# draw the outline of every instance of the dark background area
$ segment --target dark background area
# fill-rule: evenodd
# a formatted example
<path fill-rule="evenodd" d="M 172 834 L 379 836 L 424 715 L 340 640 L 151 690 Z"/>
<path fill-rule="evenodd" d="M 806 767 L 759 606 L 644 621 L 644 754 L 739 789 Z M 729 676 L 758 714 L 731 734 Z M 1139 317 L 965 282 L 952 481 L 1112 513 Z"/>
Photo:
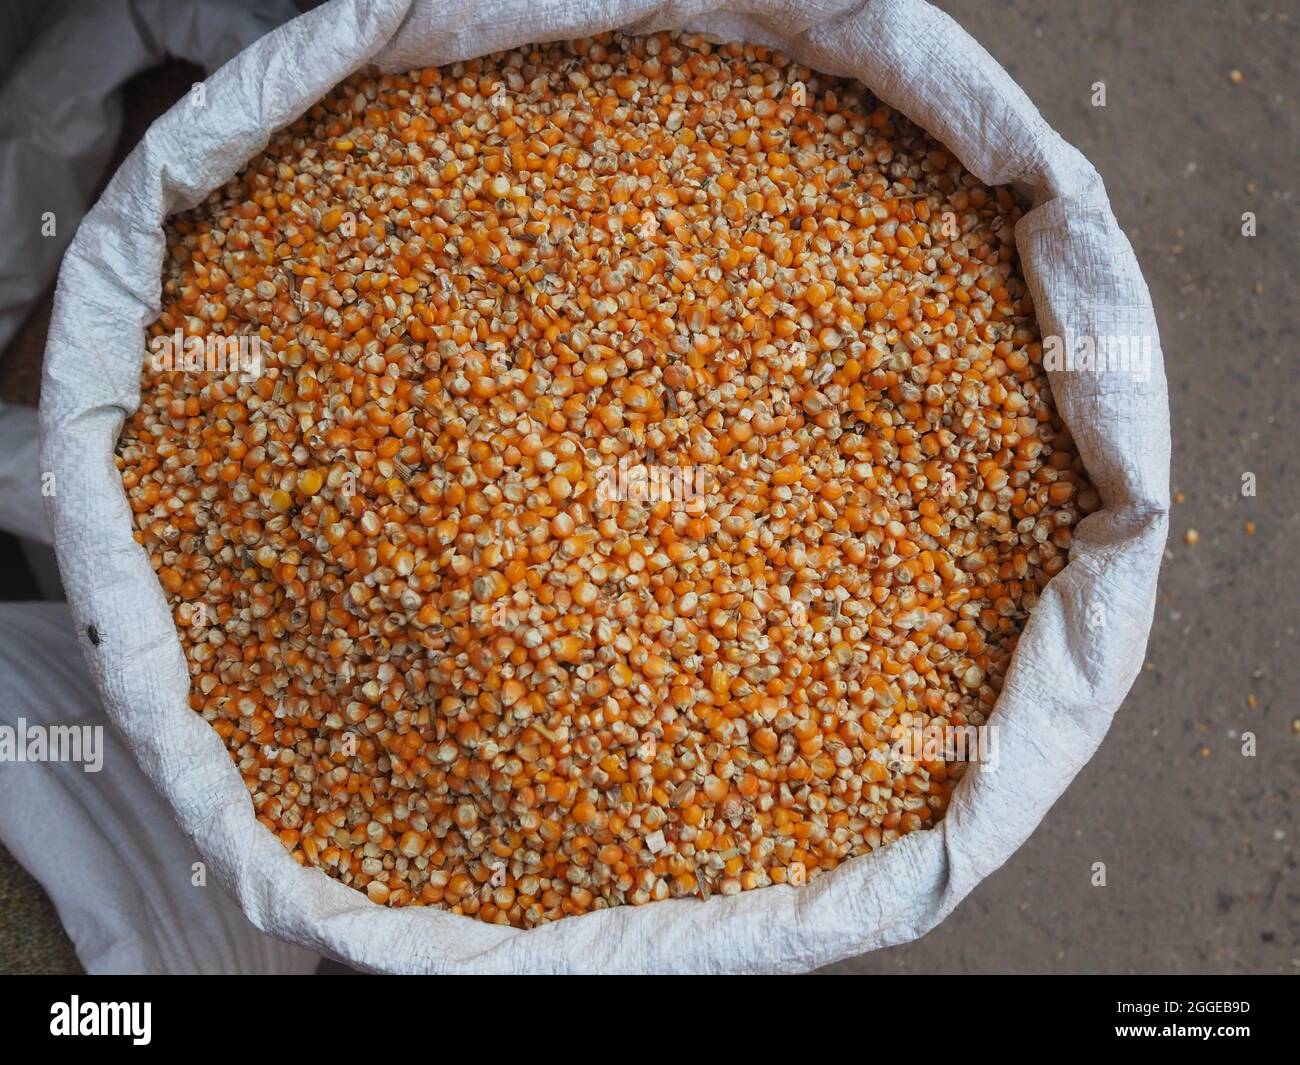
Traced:
<path fill-rule="evenodd" d="M 840 963 L 827 972 L 1094 973 L 1300 973 L 1300 882 L 1296 868 L 1297 798 L 1300 791 L 1300 648 L 1296 627 L 1300 498 L 1295 429 L 1300 412 L 1296 178 L 1300 127 L 1295 59 L 1300 46 L 1300 3 L 1187 0 L 936 0 L 1011 72 L 1055 129 L 1084 153 L 1103 175 L 1116 216 L 1136 249 L 1156 306 L 1170 390 L 1175 504 L 1147 664 L 1099 752 L 1016 855 L 975 890 L 941 926 L 917 942 Z M 75 971 L 76 959 L 39 887 L 0 850 L 0 958 L 9 972 Z M 119 161 L 156 116 L 202 75 L 196 68 L 172 63 L 129 84 Z M 0 400 L 35 404 L 49 307 L 48 296 L 0 359 Z M 36 585 L 14 541 L 0 534 L 0 599 L 32 598 Z M 1246 471 L 1257 475 L 1257 496 L 1243 499 L 1240 480 Z M 1244 211 L 1257 215 L 1257 236 L 1241 235 Z M 1092 887 L 1093 863 L 1105 862 L 1107 886 Z M 1242 756 L 1244 732 L 1256 736 L 1257 756 Z M 1092 106 L 1093 85 L 1106 85 L 1106 107 Z"/>

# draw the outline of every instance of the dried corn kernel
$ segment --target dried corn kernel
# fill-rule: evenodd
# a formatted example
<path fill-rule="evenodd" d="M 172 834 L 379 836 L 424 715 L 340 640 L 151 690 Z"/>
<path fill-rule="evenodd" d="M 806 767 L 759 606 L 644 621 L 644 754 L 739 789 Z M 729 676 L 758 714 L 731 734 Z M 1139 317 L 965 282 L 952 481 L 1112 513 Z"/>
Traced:
<path fill-rule="evenodd" d="M 145 372 L 141 407 L 127 423 L 117 454 L 142 544 L 180 618 L 195 707 L 225 740 L 263 822 L 295 856 L 388 906 L 429 905 L 521 928 L 610 906 L 796 884 L 940 819 L 964 763 L 896 757 L 894 738 L 934 723 L 982 725 L 992 709 L 1024 618 L 1066 558 L 1075 521 L 1101 503 L 1050 400 L 1031 303 L 1011 240 L 1019 210 L 1006 190 L 984 188 L 941 147 L 857 86 L 806 71 L 770 49 L 659 35 L 606 35 L 402 75 L 356 75 L 281 134 L 230 183 L 170 225 L 163 312 L 151 334 L 249 338 L 262 344 L 261 374 Z"/>

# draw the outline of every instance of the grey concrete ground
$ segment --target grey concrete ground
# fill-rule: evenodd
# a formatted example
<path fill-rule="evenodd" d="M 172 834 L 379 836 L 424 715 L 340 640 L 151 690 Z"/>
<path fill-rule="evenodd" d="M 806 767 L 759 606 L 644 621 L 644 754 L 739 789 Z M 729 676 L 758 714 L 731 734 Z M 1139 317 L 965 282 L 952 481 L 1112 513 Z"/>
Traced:
<path fill-rule="evenodd" d="M 1054 127 L 1095 163 L 1147 276 L 1158 314 L 1171 396 L 1174 437 L 1172 533 L 1147 664 L 1101 749 L 1021 850 L 972 894 L 942 926 L 915 943 L 841 963 L 827 972 L 1300 973 L 1300 881 L 1296 874 L 1297 794 L 1300 787 L 1300 663 L 1295 612 L 1300 590 L 1294 549 L 1300 529 L 1300 486 L 1293 429 L 1300 411 L 1297 350 L 1297 167 L 1300 121 L 1293 61 L 1300 44 L 1300 3 L 1191 0 L 937 0 L 1012 73 Z M 14 957 L 0 936 L 0 968 L 55 968 L 67 962 L 53 942 L 50 908 L 0 860 L 0 928 L 18 929 L 26 955 Z M 0 397 L 29 400 L 30 373 L 0 358 Z M 1243 499 L 1240 482 L 1247 471 L 1257 477 L 1258 495 Z M 1257 215 L 1257 236 L 1241 236 L 1243 211 Z M 1091 886 L 1092 865 L 1106 862 L 1107 886 Z M 1244 731 L 1257 737 L 1257 757 L 1241 754 Z M 1089 102 L 1098 80 L 1106 84 L 1106 107 Z"/>

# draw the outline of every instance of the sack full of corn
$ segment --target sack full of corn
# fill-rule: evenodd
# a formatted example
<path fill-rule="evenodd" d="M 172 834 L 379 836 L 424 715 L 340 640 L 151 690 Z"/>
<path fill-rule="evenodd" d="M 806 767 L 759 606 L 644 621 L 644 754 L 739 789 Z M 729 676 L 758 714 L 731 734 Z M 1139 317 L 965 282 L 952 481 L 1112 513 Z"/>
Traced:
<path fill-rule="evenodd" d="M 269 33 L 156 121 L 80 227 L 60 272 L 40 415 L 57 551 L 88 661 L 109 714 L 215 875 L 259 929 L 374 971 L 799 971 L 915 938 L 934 926 L 1024 841 L 1097 747 L 1142 664 L 1167 526 L 1169 429 L 1165 379 L 1149 294 L 1094 168 L 1050 129 L 1006 73 L 948 18 L 920 0 L 693 2 L 335 0 Z"/>

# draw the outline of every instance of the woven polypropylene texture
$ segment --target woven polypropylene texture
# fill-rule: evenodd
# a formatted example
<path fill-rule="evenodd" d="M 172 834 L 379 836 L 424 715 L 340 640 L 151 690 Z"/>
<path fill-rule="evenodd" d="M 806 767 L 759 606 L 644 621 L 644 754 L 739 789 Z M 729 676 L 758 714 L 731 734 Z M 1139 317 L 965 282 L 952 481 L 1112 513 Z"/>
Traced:
<path fill-rule="evenodd" d="M 206 108 L 180 104 L 155 124 L 81 226 L 60 275 L 45 365 L 42 418 L 44 465 L 59 477 L 52 517 L 65 585 L 79 625 L 94 623 L 120 637 L 87 653 L 110 716 L 197 846 L 258 927 L 368 969 L 391 971 L 798 971 L 914 938 L 934 926 L 1023 842 L 1097 747 L 1140 667 L 1154 608 L 1156 581 L 1167 529 L 1169 425 L 1166 383 L 1149 293 L 1093 167 L 1049 127 L 1006 73 L 949 18 L 920 0 L 687 2 L 488 0 L 453 5 L 424 0 L 335 0 L 264 37 L 209 79 Z M 159 314 L 164 217 L 194 204 L 231 177 L 268 139 L 352 72 L 372 62 L 388 71 L 452 62 L 535 41 L 569 38 L 617 28 L 635 33 L 675 27 L 776 46 L 811 68 L 857 79 L 941 140 L 985 183 L 1012 183 L 1036 205 L 1017 225 L 1017 240 L 1044 334 L 1150 337 L 1154 354 L 1147 375 L 1061 371 L 1050 374 L 1055 399 L 1105 505 L 1078 525 L 1069 564 L 1046 588 L 1022 636 L 992 718 L 998 729 L 998 759 L 965 775 L 940 825 L 845 864 L 800 890 L 780 885 L 738 895 L 603 910 L 523 932 L 429 908 L 384 909 L 316 870 L 300 867 L 252 816 L 251 801 L 217 734 L 187 706 L 188 674 L 170 612 L 143 550 L 133 541 L 131 515 L 111 457 L 125 414 L 138 406 L 144 328 Z"/>

